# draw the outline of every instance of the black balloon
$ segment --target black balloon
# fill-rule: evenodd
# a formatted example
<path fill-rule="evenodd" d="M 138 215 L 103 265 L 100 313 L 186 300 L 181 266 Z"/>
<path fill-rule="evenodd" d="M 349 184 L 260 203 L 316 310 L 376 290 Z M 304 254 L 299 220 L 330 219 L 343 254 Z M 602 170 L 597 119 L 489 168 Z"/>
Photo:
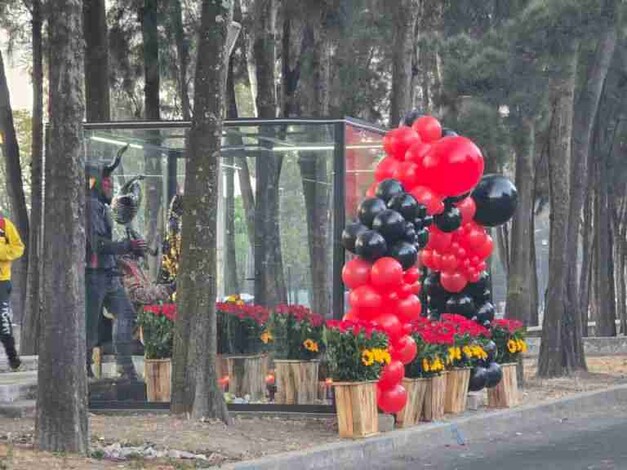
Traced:
<path fill-rule="evenodd" d="M 475 301 L 479 304 L 491 301 L 492 297 L 492 294 L 490 289 L 485 289 L 479 296 L 475 297 Z"/>
<path fill-rule="evenodd" d="M 417 260 L 418 253 L 416 249 L 413 244 L 403 241 L 399 241 L 392 246 L 387 255 L 397 260 L 402 266 L 404 270 L 406 270 L 411 267 L 414 266 Z"/>
<path fill-rule="evenodd" d="M 494 305 L 490 302 L 486 302 L 479 306 L 477 313 L 477 322 L 483 325 L 487 322 L 491 323 L 494 319 L 495 315 L 495 309 Z"/>
<path fill-rule="evenodd" d="M 429 234 L 428 230 L 423 228 L 416 232 L 416 242 L 421 250 L 423 248 L 427 245 L 429 238 Z"/>
<path fill-rule="evenodd" d="M 427 215 L 427 211 L 426 206 L 420 203 L 418 203 L 417 212 L 417 218 L 424 219 Z"/>
<path fill-rule="evenodd" d="M 488 354 L 487 359 L 486 359 L 488 363 L 494 362 L 497 354 L 498 352 L 496 344 L 494 341 L 490 340 L 488 343 L 483 346 L 484 351 Z"/>
<path fill-rule="evenodd" d="M 414 225 L 410 222 L 406 222 L 405 231 L 403 238 L 406 241 L 412 244 L 416 242 L 416 231 Z"/>
<path fill-rule="evenodd" d="M 459 202 L 468 197 L 472 193 L 468 192 L 458 196 L 453 196 L 445 198 L 444 201 L 445 205 L 449 204 L 453 204 Z"/>
<path fill-rule="evenodd" d="M 401 122 L 401 125 L 398 127 L 405 126 L 412 126 L 413 123 L 420 117 L 424 115 L 420 110 L 415 109 L 413 110 L 408 112 L 404 117 Z"/>
<path fill-rule="evenodd" d="M 390 209 L 386 209 L 378 214 L 374 219 L 372 224 L 372 228 L 382 234 L 387 243 L 391 243 L 403 237 L 406 227 L 406 221 L 400 213 Z"/>
<path fill-rule="evenodd" d="M 390 199 L 387 203 L 387 207 L 396 211 L 400 213 L 405 219 L 410 220 L 414 220 L 418 215 L 418 203 L 414 197 L 410 194 L 404 193 L 402 194 L 398 194 Z"/>
<path fill-rule="evenodd" d="M 457 136 L 458 134 L 454 131 L 448 128 L 443 128 L 442 131 L 442 137 L 453 136 Z"/>
<path fill-rule="evenodd" d="M 369 228 L 359 222 L 354 222 L 349 224 L 348 224 L 342 233 L 342 246 L 347 250 L 355 254 L 355 243 L 358 236 L 362 233 L 368 230 Z"/>
<path fill-rule="evenodd" d="M 443 232 L 452 232 L 458 229 L 461 225 L 462 220 L 461 213 L 458 208 L 452 206 L 446 210 L 442 213 L 435 216 L 434 219 L 435 225 Z"/>
<path fill-rule="evenodd" d="M 475 222 L 484 226 L 493 227 L 506 223 L 513 215 L 517 205 L 517 190 L 513 183 L 507 178 L 501 175 L 493 174 L 489 174 L 484 176 L 472 192 L 471 196 L 474 200 L 477 208 L 474 218 Z"/>
<path fill-rule="evenodd" d="M 425 227 L 427 227 L 433 224 L 434 220 L 434 217 L 431 215 L 426 215 L 423 219 L 423 223 Z"/>
<path fill-rule="evenodd" d="M 473 317 L 476 313 L 476 308 L 474 303 L 472 297 L 462 294 L 452 295 L 447 301 L 446 304 L 446 313 L 450 313 L 459 314 L 469 319 Z"/>
<path fill-rule="evenodd" d="M 490 288 L 490 275 L 486 270 L 480 273 L 479 281 L 472 283 L 468 283 L 463 292 L 466 293 L 474 298 L 479 299 L 484 294 L 485 290 Z M 487 300 L 482 300 L 483 303 Z"/>
<path fill-rule="evenodd" d="M 385 240 L 381 234 L 373 230 L 368 230 L 358 235 L 355 245 L 355 250 L 356 254 L 365 259 L 371 261 L 373 261 L 386 255 L 387 249 L 387 245 Z"/>
<path fill-rule="evenodd" d="M 471 372 L 469 384 L 469 391 L 478 391 L 482 390 L 485 386 L 487 381 L 487 369 L 483 367 L 474 367 Z"/>
<path fill-rule="evenodd" d="M 443 298 L 447 292 L 443 288 L 440 283 L 440 273 L 436 272 L 432 272 L 424 278 L 422 287 L 425 294 L 431 297 L 436 297 Z"/>
<path fill-rule="evenodd" d="M 380 213 L 387 209 L 385 202 L 383 200 L 376 198 L 367 198 L 360 203 L 358 210 L 358 217 L 362 224 L 366 225 L 367 227 L 371 228 L 374 218 Z"/>
<path fill-rule="evenodd" d="M 413 221 L 414 228 L 418 231 L 424 227 L 424 223 L 422 218 L 415 218 Z"/>
<path fill-rule="evenodd" d="M 389 178 L 382 181 L 377 185 L 375 192 L 376 197 L 381 199 L 386 203 L 394 197 L 398 195 L 404 194 L 404 189 L 402 185 L 398 180 Z"/>
<path fill-rule="evenodd" d="M 487 373 L 486 388 L 492 388 L 499 384 L 502 379 L 503 374 L 501 368 L 499 364 L 495 362 L 492 362 L 488 364 L 486 375 Z"/>

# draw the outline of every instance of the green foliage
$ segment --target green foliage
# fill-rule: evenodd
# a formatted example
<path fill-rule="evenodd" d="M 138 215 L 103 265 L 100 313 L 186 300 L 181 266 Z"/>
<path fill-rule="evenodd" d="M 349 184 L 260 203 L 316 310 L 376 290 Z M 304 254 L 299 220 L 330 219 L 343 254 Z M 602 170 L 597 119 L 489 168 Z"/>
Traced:
<path fill-rule="evenodd" d="M 264 308 L 252 305 L 246 305 L 234 295 L 228 302 L 217 304 L 218 353 L 227 355 L 256 354 L 268 349 L 270 345 L 270 338 L 265 330 L 269 312 Z"/>
<path fill-rule="evenodd" d="M 172 357 L 174 324 L 172 320 L 165 315 L 151 312 L 144 309 L 138 314 L 137 323 L 142 329 L 145 357 L 148 359 L 163 359 Z"/>
<path fill-rule="evenodd" d="M 313 314 L 306 308 L 298 306 L 285 306 L 287 310 L 280 312 L 274 312 L 270 317 L 268 324 L 268 329 L 273 339 L 273 356 L 277 359 L 300 360 L 311 360 L 316 358 L 322 353 L 322 325 L 323 321 L 321 317 Z"/>

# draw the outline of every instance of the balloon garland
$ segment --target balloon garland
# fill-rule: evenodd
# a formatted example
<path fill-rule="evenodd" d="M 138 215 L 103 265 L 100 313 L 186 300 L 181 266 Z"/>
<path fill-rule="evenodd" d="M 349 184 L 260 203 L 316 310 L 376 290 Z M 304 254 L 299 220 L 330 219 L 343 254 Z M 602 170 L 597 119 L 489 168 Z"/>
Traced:
<path fill-rule="evenodd" d="M 396 413 L 404 407 L 408 396 L 401 384 L 404 374 L 404 365 L 410 363 L 417 355 L 417 346 L 410 334 L 412 323 L 422 314 L 437 319 L 443 313 L 457 313 L 486 326 L 494 319 L 495 309 L 491 302 L 490 279 L 487 269 L 487 259 L 492 253 L 494 242 L 484 227 L 493 227 L 506 222 L 512 216 L 516 206 L 516 188 L 507 178 L 497 175 L 483 175 L 484 159 L 479 148 L 469 139 L 442 127 L 438 119 L 413 112 L 408 114 L 400 127 L 389 131 L 383 138 L 385 156 L 374 169 L 375 181 L 369 188 L 364 199 L 358 207 L 356 220 L 347 225 L 342 235 L 342 243 L 345 249 L 357 255 L 345 264 L 342 273 L 343 282 L 349 290 L 350 308 L 344 318 L 366 320 L 377 323 L 388 333 L 392 361 L 384 367 L 378 383 L 378 405 L 386 413 Z M 501 374 L 499 366 L 492 360 L 487 367 L 473 370 L 470 388 L 476 390 L 499 383 Z M 418 296 L 421 292 L 428 308 L 423 313 L 423 304 Z"/>

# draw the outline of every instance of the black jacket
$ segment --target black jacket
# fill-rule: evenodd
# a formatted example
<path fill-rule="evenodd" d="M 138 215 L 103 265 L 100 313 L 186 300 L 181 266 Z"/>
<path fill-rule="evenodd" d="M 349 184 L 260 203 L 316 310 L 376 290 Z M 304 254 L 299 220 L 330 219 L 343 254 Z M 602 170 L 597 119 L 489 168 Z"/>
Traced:
<path fill-rule="evenodd" d="M 117 241 L 112 241 L 113 231 L 112 219 L 109 206 L 100 200 L 95 192 L 91 192 L 87 197 L 86 212 L 86 269 L 114 270 L 117 268 L 116 255 L 126 254 L 131 252 L 131 244 L 130 240 Z"/>

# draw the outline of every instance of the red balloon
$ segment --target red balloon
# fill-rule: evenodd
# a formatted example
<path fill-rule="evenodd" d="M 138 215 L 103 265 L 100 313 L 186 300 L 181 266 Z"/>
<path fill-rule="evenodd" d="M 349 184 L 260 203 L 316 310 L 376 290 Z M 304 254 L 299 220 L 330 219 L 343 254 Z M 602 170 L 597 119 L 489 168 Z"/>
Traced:
<path fill-rule="evenodd" d="M 431 226 L 429 229 L 429 238 L 428 242 L 427 247 L 433 249 L 440 251 L 444 251 L 451 245 L 452 241 L 452 233 L 443 232 L 435 226 Z"/>
<path fill-rule="evenodd" d="M 469 269 L 468 278 L 470 282 L 474 283 L 479 281 L 480 277 L 480 272 L 474 269 Z"/>
<path fill-rule="evenodd" d="M 386 413 L 394 414 L 399 412 L 403 409 L 407 402 L 407 393 L 405 389 L 402 385 L 398 384 L 387 390 L 381 390 L 380 394 L 378 397 L 378 405 L 381 410 Z"/>
<path fill-rule="evenodd" d="M 404 335 L 410 335 L 413 330 L 413 325 L 409 323 L 407 323 L 403 325 L 403 329 Z M 389 353 L 392 354 L 392 352 Z"/>
<path fill-rule="evenodd" d="M 379 325 L 387 334 L 391 341 L 394 341 L 403 335 L 403 328 L 401 323 L 396 315 L 389 313 L 383 313 L 374 318 L 373 322 Z"/>
<path fill-rule="evenodd" d="M 429 151 L 431 149 L 431 145 L 423 142 L 416 142 L 408 149 L 405 155 L 405 160 L 410 161 L 415 163 L 419 163 Z"/>
<path fill-rule="evenodd" d="M 422 265 L 428 268 L 433 269 L 433 251 L 429 249 L 425 249 L 419 252 L 419 258 Z"/>
<path fill-rule="evenodd" d="M 401 301 L 412 295 L 412 285 L 410 284 L 405 283 L 403 284 L 402 284 L 398 291 L 398 296 Z"/>
<path fill-rule="evenodd" d="M 464 248 L 460 247 L 461 248 L 458 248 L 455 254 L 456 255 L 458 259 L 462 260 L 466 259 L 467 253 L 467 252 Z"/>
<path fill-rule="evenodd" d="M 405 370 L 404 366 L 402 362 L 397 360 L 393 360 L 388 364 L 383 367 L 377 386 L 382 390 L 387 390 L 402 382 L 405 374 Z"/>
<path fill-rule="evenodd" d="M 434 193 L 432 190 L 425 186 L 417 186 L 410 190 L 409 193 L 416 198 L 415 199 L 426 207 L 428 214 L 433 215 L 438 214 L 444 211 L 444 205 L 442 197 Z M 418 172 L 418 183 L 422 176 Z"/>
<path fill-rule="evenodd" d="M 462 220 L 462 224 L 466 224 L 472 222 L 476 211 L 476 205 L 474 199 L 471 197 L 466 197 L 466 198 L 457 203 L 456 206 L 459 210 L 461 214 Z"/>
<path fill-rule="evenodd" d="M 428 179 L 430 188 L 435 192 L 447 196 L 457 196 L 469 192 L 479 181 L 484 171 L 484 159 L 478 147 L 469 139 L 459 136 L 449 136 L 441 139 L 434 144 L 431 151 L 422 159 L 419 166 L 421 177 Z"/>
<path fill-rule="evenodd" d="M 419 269 L 414 266 L 409 268 L 404 272 L 403 279 L 405 283 L 412 284 L 419 280 L 420 276 L 420 272 Z"/>
<path fill-rule="evenodd" d="M 442 272 L 454 272 L 459 264 L 458 260 L 454 254 L 446 254 L 442 255 L 440 264 Z"/>
<path fill-rule="evenodd" d="M 358 311 L 360 318 L 363 315 L 380 309 L 382 305 L 382 298 L 376 290 L 369 284 L 358 287 L 350 292 L 349 297 L 350 307 Z"/>
<path fill-rule="evenodd" d="M 380 289 L 395 288 L 403 283 L 403 269 L 401 264 L 396 259 L 389 257 L 384 257 L 379 259 L 372 265 L 371 274 L 371 279 L 372 285 Z"/>
<path fill-rule="evenodd" d="M 432 255 L 432 264 L 433 268 L 432 269 L 436 271 L 440 271 L 441 269 L 441 262 L 442 256 L 439 252 L 435 251 L 434 251 Z"/>
<path fill-rule="evenodd" d="M 366 197 L 370 198 L 375 197 L 376 197 L 375 193 L 378 182 L 374 181 L 369 187 L 366 192 Z"/>
<path fill-rule="evenodd" d="M 419 299 L 414 295 L 410 295 L 405 298 L 403 298 L 398 302 L 396 312 L 397 310 L 397 315 L 400 321 L 404 323 L 407 323 L 418 319 L 421 313 L 421 304 Z"/>
<path fill-rule="evenodd" d="M 402 184 L 405 189 L 410 189 L 417 185 L 417 174 L 418 166 L 414 163 L 408 161 L 404 161 L 397 167 L 394 173 L 393 178 L 399 180 Z"/>
<path fill-rule="evenodd" d="M 484 243 L 479 248 L 475 249 L 475 252 L 477 256 L 483 260 L 488 258 L 491 254 L 493 250 L 493 239 L 488 234 Z"/>
<path fill-rule="evenodd" d="M 386 157 L 380 161 L 377 166 L 374 173 L 375 179 L 378 182 L 382 181 L 386 179 L 392 178 L 397 168 L 400 164 L 400 162 L 392 157 Z"/>
<path fill-rule="evenodd" d="M 484 229 L 478 227 L 473 228 L 465 234 L 465 241 L 467 246 L 473 250 L 475 250 L 483 245 L 486 241 L 488 236 Z"/>
<path fill-rule="evenodd" d="M 440 281 L 443 288 L 449 292 L 458 293 L 462 291 L 467 284 L 467 280 L 460 272 L 452 273 L 443 272 L 440 276 Z"/>
<path fill-rule="evenodd" d="M 477 265 L 477 270 L 480 271 L 478 272 L 485 271 L 487 267 L 487 264 L 484 260 Z M 474 280 L 473 282 L 475 282 Z"/>
<path fill-rule="evenodd" d="M 393 345 L 390 351 L 392 359 L 400 360 L 402 363 L 406 365 L 412 362 L 417 355 L 418 349 L 413 337 L 408 334 L 405 334 L 399 338 Z"/>
<path fill-rule="evenodd" d="M 404 126 L 389 131 L 383 138 L 383 143 L 384 149 L 388 155 L 400 160 L 404 160 L 405 154 L 408 148 L 419 139 L 418 133 L 410 127 Z"/>
<path fill-rule="evenodd" d="M 424 142 L 432 142 L 437 140 L 441 138 L 442 134 L 442 129 L 441 125 L 437 119 L 431 116 L 426 115 L 420 117 L 413 123 L 412 128 L 419 133 L 420 139 Z"/>
<path fill-rule="evenodd" d="M 421 291 L 422 286 L 420 282 L 417 282 L 412 285 L 412 294 L 417 295 L 419 295 Z"/>
<path fill-rule="evenodd" d="M 360 286 L 368 284 L 370 281 L 371 264 L 368 262 L 360 258 L 353 258 L 345 264 L 342 270 L 342 279 L 345 285 L 350 289 L 355 289 Z"/>

